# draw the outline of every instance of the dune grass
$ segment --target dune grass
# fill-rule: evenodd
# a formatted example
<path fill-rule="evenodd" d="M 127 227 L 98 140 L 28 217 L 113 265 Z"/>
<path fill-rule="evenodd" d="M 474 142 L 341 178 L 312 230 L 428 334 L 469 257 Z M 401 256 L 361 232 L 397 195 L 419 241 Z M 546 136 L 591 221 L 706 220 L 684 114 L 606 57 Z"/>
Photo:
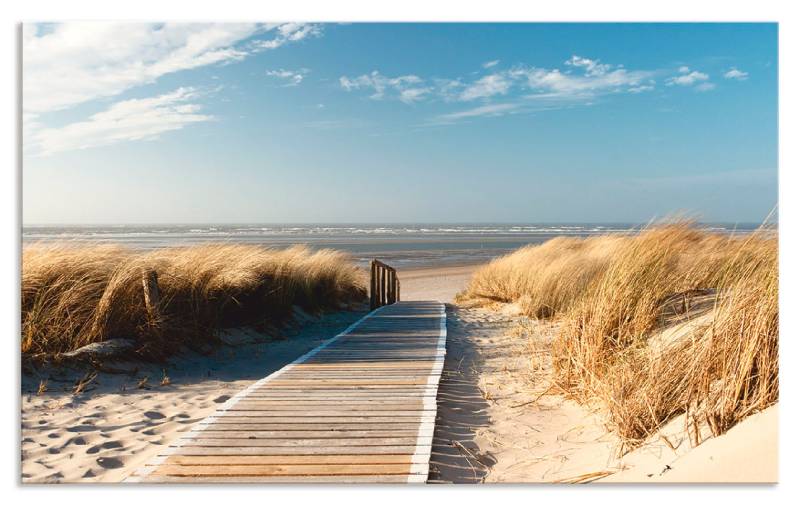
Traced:
<path fill-rule="evenodd" d="M 540 245 L 526 247 L 496 260 L 477 272 L 459 300 L 516 302 L 530 317 L 555 319 L 561 327 L 552 349 L 554 383 L 584 402 L 599 398 L 606 407 L 611 425 L 628 447 L 634 446 L 677 414 L 686 413 L 695 435 L 703 424 L 709 426 L 714 434 L 720 434 L 747 415 L 775 403 L 778 397 L 778 374 L 777 239 L 774 233 L 764 229 L 742 237 L 705 232 L 686 221 L 653 226 L 638 233 L 582 239 L 555 239 Z M 666 336 L 664 330 L 691 320 L 704 322 Z M 706 314 L 691 309 L 702 296 L 713 299 Z"/>
<path fill-rule="evenodd" d="M 147 252 L 136 251 L 122 247 L 101 245 L 36 244 L 24 248 L 22 260 L 22 354 L 28 356 L 48 357 L 112 338 L 135 339 L 141 355 L 157 358 L 170 354 L 184 345 L 196 346 L 213 341 L 217 329 L 244 324 L 277 324 L 286 319 L 294 306 L 313 311 L 336 308 L 365 298 L 365 290 L 358 271 L 344 254 L 333 250 L 311 251 L 303 246 L 279 250 L 250 245 L 206 245 L 168 248 Z M 148 313 L 144 304 L 143 274 L 153 271 L 157 274 L 160 296 L 156 321 Z"/>

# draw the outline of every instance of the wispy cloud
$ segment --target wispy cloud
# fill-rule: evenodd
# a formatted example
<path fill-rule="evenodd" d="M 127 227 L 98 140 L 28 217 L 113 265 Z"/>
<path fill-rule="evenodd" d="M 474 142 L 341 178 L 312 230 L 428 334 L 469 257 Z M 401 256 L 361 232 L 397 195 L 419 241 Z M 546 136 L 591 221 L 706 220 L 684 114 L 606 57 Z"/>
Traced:
<path fill-rule="evenodd" d="M 321 36 L 322 32 L 322 25 L 317 24 L 299 23 L 286 23 L 273 27 L 276 34 L 274 38 L 254 42 L 253 47 L 265 49 L 275 49 L 288 43 L 295 42 L 308 38 Z"/>
<path fill-rule="evenodd" d="M 183 70 L 243 59 L 247 53 L 235 44 L 261 31 L 258 24 L 163 24 L 70 22 L 47 27 L 36 24 L 26 24 L 23 28 L 22 50 L 23 54 L 23 108 L 30 113 L 41 113 L 64 109 L 99 98 L 114 96 L 136 86 L 153 82 L 162 76 Z"/>
<path fill-rule="evenodd" d="M 436 116 L 431 122 L 431 124 L 450 124 L 458 122 L 462 120 L 479 117 L 495 117 L 513 113 L 522 107 L 522 103 L 499 103 L 485 105 L 461 111 Z"/>
<path fill-rule="evenodd" d="M 503 95 L 507 93 L 511 87 L 512 83 L 508 76 L 504 73 L 498 73 L 484 76 L 465 88 L 461 93 L 459 97 L 461 101 L 470 101 L 481 98 L 488 98 L 497 95 Z"/>
<path fill-rule="evenodd" d="M 212 116 L 201 113 L 202 106 L 193 102 L 203 94 L 196 89 L 185 87 L 169 93 L 150 98 L 125 100 L 115 103 L 105 110 L 92 115 L 87 119 L 56 128 L 40 128 L 31 132 L 26 147 L 31 150 L 33 155 L 45 156 L 64 151 L 104 146 L 130 140 L 154 140 L 162 133 L 180 129 L 189 124 L 213 120 Z"/>
<path fill-rule="evenodd" d="M 739 81 L 745 80 L 749 77 L 749 73 L 745 71 L 740 70 L 735 67 L 731 67 L 728 71 L 724 73 L 724 78 L 728 79 L 741 80 Z"/>
<path fill-rule="evenodd" d="M 339 80 L 341 87 L 347 91 L 366 89 L 372 92 L 370 99 L 380 100 L 390 95 L 406 103 L 412 103 L 421 100 L 426 94 L 430 93 L 431 89 L 421 85 L 424 81 L 419 77 L 415 75 L 404 75 L 392 78 L 382 75 L 379 71 L 374 71 L 369 74 L 366 74 L 351 78 L 342 75 Z"/>
<path fill-rule="evenodd" d="M 283 69 L 271 70 L 266 71 L 266 75 L 284 81 L 283 87 L 293 87 L 301 84 L 305 77 L 310 71 L 308 68 L 302 68 L 297 70 L 287 70 Z"/>
<path fill-rule="evenodd" d="M 104 112 L 63 128 L 46 129 L 46 114 L 71 108 L 97 99 L 113 97 L 138 86 L 154 83 L 163 76 L 190 69 L 239 61 L 256 52 L 272 49 L 313 36 L 320 36 L 321 28 L 317 25 L 291 23 L 270 25 L 255 23 L 137 23 L 69 22 L 53 24 L 24 24 L 22 32 L 23 86 L 23 141 L 26 146 L 36 142 L 47 153 L 65 150 L 69 145 L 84 148 L 105 143 L 113 139 L 141 139 L 139 124 L 129 118 L 113 126 L 113 135 L 100 135 L 92 129 L 104 120 L 135 105 L 142 106 L 166 99 L 170 94 L 150 99 L 121 101 Z M 184 104 L 171 109 L 162 107 L 147 112 L 161 114 L 167 121 L 162 131 L 174 130 L 176 125 L 205 120 L 207 116 L 186 112 L 191 108 L 200 106 Z M 85 142 L 77 142 L 71 135 L 86 128 L 91 138 Z M 132 128 L 129 136 L 120 130 L 126 125 Z M 261 41 L 255 37 L 262 35 L 267 38 Z M 156 131 L 155 127 L 144 130 Z"/>
<path fill-rule="evenodd" d="M 348 91 L 370 89 L 372 99 L 398 99 L 407 103 L 427 100 L 451 103 L 481 101 L 488 105 L 434 117 L 434 122 L 453 122 L 459 119 L 533 110 L 523 102 L 541 102 L 570 104 L 581 101 L 587 102 L 599 95 L 613 93 L 642 93 L 654 89 L 656 83 L 653 79 L 655 72 L 642 70 L 629 70 L 620 65 L 615 66 L 575 55 L 565 62 L 566 69 L 551 69 L 520 65 L 504 69 L 496 69 L 499 59 L 482 64 L 485 69 L 492 69 L 484 75 L 470 79 L 462 77 L 424 79 L 414 74 L 395 77 L 385 77 L 378 71 L 352 78 L 344 76 L 340 78 L 341 87 Z M 502 104 L 490 104 L 499 97 L 506 97 L 520 103 L 512 106 L 508 100 Z"/>
<path fill-rule="evenodd" d="M 692 70 L 688 66 L 683 66 L 678 69 L 679 74 L 668 78 L 665 81 L 666 86 L 682 86 L 686 87 L 698 85 L 695 88 L 700 91 L 707 91 L 714 88 L 713 84 L 709 82 L 709 75 L 700 71 Z"/>

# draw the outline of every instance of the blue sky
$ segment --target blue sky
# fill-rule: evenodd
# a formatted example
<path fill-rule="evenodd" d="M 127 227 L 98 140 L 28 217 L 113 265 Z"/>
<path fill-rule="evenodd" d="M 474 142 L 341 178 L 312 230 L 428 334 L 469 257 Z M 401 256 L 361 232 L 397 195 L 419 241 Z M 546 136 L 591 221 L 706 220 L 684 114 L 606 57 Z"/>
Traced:
<path fill-rule="evenodd" d="M 69 23 L 57 25 L 24 25 L 23 34 L 23 223 L 353 222 L 638 222 L 682 210 L 709 221 L 762 221 L 777 202 L 777 24 L 322 24 L 126 25 Z"/>

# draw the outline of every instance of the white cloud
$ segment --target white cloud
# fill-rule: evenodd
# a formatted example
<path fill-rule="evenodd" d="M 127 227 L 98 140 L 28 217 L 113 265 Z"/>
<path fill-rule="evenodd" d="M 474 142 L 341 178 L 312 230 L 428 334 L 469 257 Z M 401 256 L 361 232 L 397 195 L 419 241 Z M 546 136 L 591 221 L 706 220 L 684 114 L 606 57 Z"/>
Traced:
<path fill-rule="evenodd" d="M 725 73 L 724 76 L 725 79 L 746 80 L 749 76 L 749 72 L 741 71 L 734 67 L 733 67 Z"/>
<path fill-rule="evenodd" d="M 489 117 L 505 115 L 512 113 L 520 108 L 523 105 L 519 103 L 502 103 L 498 104 L 489 104 L 462 111 L 440 115 L 434 118 L 433 124 L 448 124 L 475 117 Z"/>
<path fill-rule="evenodd" d="M 703 92 L 708 91 L 714 90 L 716 86 L 714 83 L 708 82 L 703 82 L 695 87 L 695 90 Z"/>
<path fill-rule="evenodd" d="M 682 86 L 690 86 L 708 80 L 709 76 L 707 74 L 697 71 L 691 71 L 686 67 L 682 67 L 678 70 L 682 75 L 670 77 L 666 81 L 667 86 L 677 85 Z"/>
<path fill-rule="evenodd" d="M 418 101 L 422 100 L 426 94 L 430 92 L 430 88 L 408 88 L 400 91 L 399 99 L 403 102 L 409 104 Z"/>
<path fill-rule="evenodd" d="M 161 76 L 183 70 L 243 59 L 247 53 L 235 44 L 260 30 L 257 24 L 169 24 L 70 22 L 47 27 L 42 25 L 24 25 L 22 43 L 23 65 L 23 107 L 26 112 L 41 113 L 64 109 L 98 98 L 113 96 L 133 87 L 153 82 Z"/>
<path fill-rule="evenodd" d="M 367 89 L 372 90 L 371 99 L 378 100 L 385 98 L 388 93 L 406 103 L 411 103 L 419 100 L 426 94 L 430 92 L 430 88 L 422 86 L 423 80 L 419 77 L 415 75 L 404 75 L 392 78 L 384 76 L 377 71 L 352 78 L 342 76 L 339 80 L 341 87 L 347 91 L 352 91 L 362 89 Z"/>
<path fill-rule="evenodd" d="M 276 36 L 269 40 L 263 40 L 255 42 L 254 47 L 265 49 L 275 49 L 288 43 L 300 41 L 309 37 L 317 37 L 322 35 L 322 26 L 317 24 L 295 23 L 286 23 L 275 27 Z"/>
<path fill-rule="evenodd" d="M 598 94 L 616 92 L 640 86 L 651 77 L 652 72 L 644 71 L 630 71 L 624 68 L 619 68 L 609 72 L 607 66 L 603 69 L 598 70 L 598 67 L 587 68 L 587 72 L 583 75 L 576 75 L 563 73 L 558 69 L 550 69 L 518 67 L 511 70 L 511 75 L 525 80 L 529 88 L 533 90 L 548 93 L 556 93 L 566 97 L 581 96 L 592 96 Z"/>
<path fill-rule="evenodd" d="M 190 102 L 201 96 L 200 92 L 192 88 L 179 88 L 173 92 L 149 98 L 124 100 L 113 104 L 105 110 L 92 115 L 87 119 L 55 128 L 37 128 L 29 134 L 25 147 L 35 155 L 48 155 L 65 151 L 111 145 L 123 141 L 156 139 L 161 133 L 180 129 L 188 124 L 213 120 L 212 116 L 200 113 L 201 105 Z"/>
<path fill-rule="evenodd" d="M 657 73 L 649 70 L 630 70 L 621 65 L 611 65 L 600 61 L 574 55 L 564 63 L 566 69 L 551 69 L 519 65 L 506 69 L 495 69 L 500 60 L 494 60 L 483 64 L 483 68 L 492 68 L 494 72 L 474 78 L 465 77 L 425 79 L 413 74 L 390 78 L 377 71 L 356 77 L 341 76 L 340 85 L 345 91 L 368 90 L 372 99 L 394 99 L 408 103 L 424 101 L 445 103 L 483 101 L 483 105 L 465 110 L 439 115 L 430 120 L 430 124 L 449 124 L 468 118 L 524 113 L 579 105 L 590 106 L 598 96 L 621 93 L 636 94 L 650 91 L 656 88 L 655 77 Z M 507 97 L 504 103 L 493 103 L 499 97 Z"/>
<path fill-rule="evenodd" d="M 564 64 L 579 69 L 583 72 L 576 74 L 555 69 L 519 66 L 485 75 L 474 80 L 466 80 L 462 78 L 446 79 L 435 78 L 427 81 L 417 75 L 409 75 L 392 78 L 386 77 L 377 71 L 353 78 L 344 76 L 340 78 L 341 87 L 348 91 L 367 89 L 373 90 L 371 99 L 396 98 L 407 103 L 424 100 L 465 101 L 483 100 L 488 101 L 499 96 L 510 95 L 513 91 L 530 93 L 524 98 L 552 100 L 558 98 L 567 101 L 591 98 L 599 94 L 620 92 L 639 93 L 654 89 L 653 72 L 628 70 L 620 65 L 616 67 L 578 56 L 574 56 Z"/>
<path fill-rule="evenodd" d="M 305 76 L 310 72 L 309 69 L 303 68 L 297 70 L 287 70 L 283 69 L 273 70 L 268 70 L 265 75 L 285 81 L 283 86 L 288 87 L 292 87 L 301 84 Z"/>
<path fill-rule="evenodd" d="M 48 151 L 62 150 L 54 132 L 62 139 L 73 130 L 47 129 L 41 115 L 69 108 L 101 98 L 113 97 L 135 87 L 156 82 L 160 77 L 177 72 L 215 64 L 223 64 L 244 59 L 251 53 L 271 49 L 321 33 L 320 26 L 292 23 L 271 25 L 251 23 L 139 23 L 70 22 L 54 24 L 24 24 L 22 31 L 23 140 L 27 150 L 31 143 L 41 144 L 47 138 Z M 117 106 L 148 103 L 144 101 L 127 100 L 114 105 L 104 113 L 73 124 L 82 128 L 96 125 L 104 118 L 103 114 L 120 112 Z M 182 125 L 208 116 L 186 113 L 189 105 L 175 106 L 168 118 L 181 117 Z M 138 124 L 129 120 L 122 123 L 134 127 L 129 138 L 136 138 Z M 244 41 L 260 34 L 272 35 L 270 40 Z M 164 131 L 174 128 L 175 123 L 167 123 Z M 73 140 L 62 145 L 84 145 Z M 87 141 L 83 147 L 96 143 L 96 139 Z M 119 138 L 126 137 L 120 132 L 116 132 Z M 166 113 L 166 109 L 158 109 L 158 113 Z"/>
<path fill-rule="evenodd" d="M 488 98 L 497 95 L 503 95 L 507 93 L 512 84 L 505 74 L 491 74 L 481 78 L 465 88 L 460 94 L 459 98 L 463 101 L 469 101 L 481 98 Z"/>
<path fill-rule="evenodd" d="M 575 55 L 573 55 L 571 59 L 565 62 L 566 65 L 585 69 L 585 74 L 588 76 L 599 76 L 604 74 L 610 70 L 611 66 L 607 64 L 602 64 L 597 60 L 593 60 Z"/>
<path fill-rule="evenodd" d="M 652 91 L 655 87 L 652 85 L 640 85 L 638 86 L 634 86 L 627 89 L 628 92 L 636 94 L 648 91 Z"/>

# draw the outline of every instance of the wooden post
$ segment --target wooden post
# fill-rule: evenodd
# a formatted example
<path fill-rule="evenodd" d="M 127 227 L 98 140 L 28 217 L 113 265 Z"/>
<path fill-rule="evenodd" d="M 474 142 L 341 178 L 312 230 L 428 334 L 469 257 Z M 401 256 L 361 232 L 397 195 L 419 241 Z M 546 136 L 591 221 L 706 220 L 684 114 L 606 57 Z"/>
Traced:
<path fill-rule="evenodd" d="M 160 316 L 159 312 L 160 294 L 158 283 L 158 278 L 157 273 L 153 270 L 143 270 L 142 275 L 142 281 L 145 305 L 148 317 L 148 320 L 151 325 L 155 325 L 158 323 Z"/>
<path fill-rule="evenodd" d="M 370 264 L 370 309 L 373 310 L 377 308 L 376 285 L 377 264 L 374 259 Z"/>
<path fill-rule="evenodd" d="M 400 282 L 396 270 L 376 259 L 370 261 L 370 306 L 371 310 L 399 301 L 400 293 Z"/>

